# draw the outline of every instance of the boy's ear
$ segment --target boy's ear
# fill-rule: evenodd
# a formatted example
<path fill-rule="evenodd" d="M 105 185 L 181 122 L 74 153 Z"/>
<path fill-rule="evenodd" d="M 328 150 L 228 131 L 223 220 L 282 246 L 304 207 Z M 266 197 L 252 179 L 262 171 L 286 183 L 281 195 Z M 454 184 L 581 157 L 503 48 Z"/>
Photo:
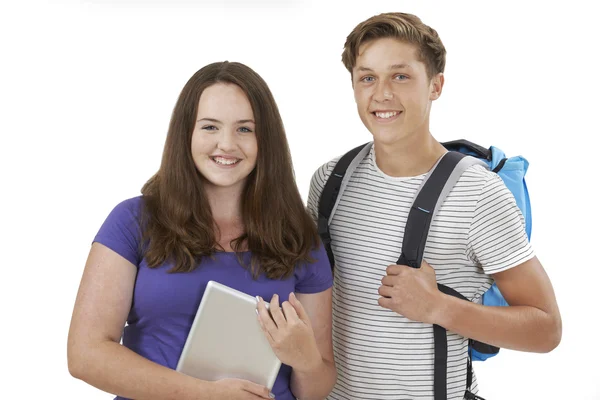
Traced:
<path fill-rule="evenodd" d="M 431 79 L 430 88 L 430 100 L 437 100 L 441 95 L 444 83 L 444 77 L 443 73 L 438 73 Z"/>

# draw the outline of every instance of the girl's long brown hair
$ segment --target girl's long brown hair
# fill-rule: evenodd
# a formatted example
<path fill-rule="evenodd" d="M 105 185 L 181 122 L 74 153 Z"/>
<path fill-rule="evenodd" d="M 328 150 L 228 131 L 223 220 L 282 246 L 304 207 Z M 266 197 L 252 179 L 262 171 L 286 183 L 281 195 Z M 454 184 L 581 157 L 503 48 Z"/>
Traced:
<path fill-rule="evenodd" d="M 264 80 L 250 68 L 240 63 L 226 61 L 211 64 L 197 71 L 184 86 L 173 111 L 159 171 L 141 188 L 144 202 L 143 220 L 145 256 L 150 267 L 157 267 L 166 262 L 175 263 L 170 272 L 188 272 L 194 270 L 203 258 L 214 254 L 218 249 L 211 210 L 204 190 L 202 177 L 196 168 L 191 153 L 191 140 L 197 114 L 198 103 L 203 90 L 216 83 L 230 83 L 239 86 L 247 96 L 254 114 L 258 148 L 257 165 L 248 178 L 242 197 L 242 215 L 245 232 L 231 243 L 233 249 L 239 252 L 245 242 L 252 254 L 251 269 L 255 277 L 262 273 L 273 280 L 289 276 L 298 262 L 313 262 L 309 253 L 319 242 L 315 225 L 304 206 L 295 182 L 290 152 L 280 114 L 272 94 Z"/>

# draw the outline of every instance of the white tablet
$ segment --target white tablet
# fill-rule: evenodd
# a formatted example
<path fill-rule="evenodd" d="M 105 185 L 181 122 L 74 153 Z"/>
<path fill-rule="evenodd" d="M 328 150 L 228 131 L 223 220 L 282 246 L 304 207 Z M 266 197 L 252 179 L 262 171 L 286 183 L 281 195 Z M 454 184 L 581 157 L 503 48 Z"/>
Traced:
<path fill-rule="evenodd" d="M 256 312 L 256 298 L 214 281 L 209 281 L 194 320 L 176 369 L 180 372 L 204 380 L 213 381 L 225 378 L 236 378 L 248 380 L 272 389 L 281 365 L 260 327 Z"/>

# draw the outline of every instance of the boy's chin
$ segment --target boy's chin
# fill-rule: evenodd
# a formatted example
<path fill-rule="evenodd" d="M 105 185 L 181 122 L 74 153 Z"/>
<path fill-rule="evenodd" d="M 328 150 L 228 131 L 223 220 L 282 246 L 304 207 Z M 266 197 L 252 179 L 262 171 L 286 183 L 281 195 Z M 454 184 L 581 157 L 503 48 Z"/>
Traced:
<path fill-rule="evenodd" d="M 375 129 L 371 131 L 372 137 L 373 135 L 373 140 L 379 144 L 386 145 L 391 145 L 396 143 L 404 139 L 406 135 L 400 130 L 396 129 L 397 130 L 389 129 Z"/>

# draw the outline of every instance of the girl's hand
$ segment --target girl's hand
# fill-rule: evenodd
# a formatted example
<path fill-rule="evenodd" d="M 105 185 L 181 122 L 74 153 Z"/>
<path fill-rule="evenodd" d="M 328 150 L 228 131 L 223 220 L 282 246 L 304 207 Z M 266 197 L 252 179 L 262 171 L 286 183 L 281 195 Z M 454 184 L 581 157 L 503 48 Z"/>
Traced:
<path fill-rule="evenodd" d="M 279 308 L 279 298 L 277 294 L 272 297 L 268 311 L 263 299 L 257 296 L 258 301 L 257 308 L 259 323 L 277 357 L 284 363 L 299 371 L 309 371 L 319 366 L 322 361 L 322 357 L 317 346 L 310 320 L 302 305 L 292 292 L 288 301 L 284 301 Z"/>

